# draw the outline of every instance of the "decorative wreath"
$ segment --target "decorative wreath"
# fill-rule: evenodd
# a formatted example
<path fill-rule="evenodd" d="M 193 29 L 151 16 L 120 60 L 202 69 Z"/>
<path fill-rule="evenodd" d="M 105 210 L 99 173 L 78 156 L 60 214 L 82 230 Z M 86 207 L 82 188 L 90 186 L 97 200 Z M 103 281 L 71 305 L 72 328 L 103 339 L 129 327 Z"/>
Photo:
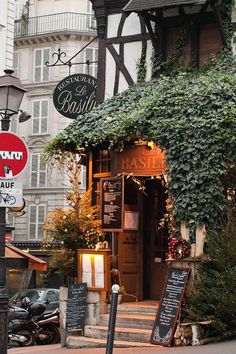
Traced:
<path fill-rule="evenodd" d="M 187 241 L 182 238 L 173 237 L 168 244 L 168 248 L 169 256 L 174 259 L 180 259 L 188 257 L 190 254 L 191 249 L 191 245 L 190 242 Z"/>

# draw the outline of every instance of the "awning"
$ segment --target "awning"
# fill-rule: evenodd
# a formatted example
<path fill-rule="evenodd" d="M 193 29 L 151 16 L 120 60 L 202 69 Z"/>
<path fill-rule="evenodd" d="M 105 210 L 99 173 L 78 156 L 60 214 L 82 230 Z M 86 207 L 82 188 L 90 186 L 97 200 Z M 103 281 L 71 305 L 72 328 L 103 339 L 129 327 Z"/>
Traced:
<path fill-rule="evenodd" d="M 5 256 L 7 259 L 8 262 L 11 259 L 17 259 L 22 261 L 26 261 L 28 265 L 28 269 L 31 270 L 46 271 L 47 269 L 47 263 L 41 259 L 21 250 L 18 248 L 10 244 L 6 244 L 5 249 Z"/>
<path fill-rule="evenodd" d="M 205 3 L 205 1 L 201 0 L 130 0 L 126 6 L 123 9 L 124 12 L 137 12 L 147 10 L 172 7 L 183 5 L 196 5 Z"/>

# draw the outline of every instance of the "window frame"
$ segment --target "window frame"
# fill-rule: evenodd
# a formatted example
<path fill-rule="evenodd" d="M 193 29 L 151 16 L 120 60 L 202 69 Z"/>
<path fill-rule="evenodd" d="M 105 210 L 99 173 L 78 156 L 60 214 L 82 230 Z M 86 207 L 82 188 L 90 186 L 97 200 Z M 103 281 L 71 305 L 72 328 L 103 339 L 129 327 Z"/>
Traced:
<path fill-rule="evenodd" d="M 30 171 L 31 175 L 30 182 L 30 188 L 43 188 L 47 187 L 47 165 L 45 162 L 45 170 L 41 170 L 40 168 L 41 160 L 42 156 L 41 158 L 42 153 L 38 152 L 31 152 L 30 157 Z M 40 173 L 41 173 L 44 172 L 45 174 L 45 184 L 41 186 L 40 183 Z M 34 171 L 33 169 L 33 156 L 37 156 L 36 155 L 38 156 L 37 167 Z M 32 183 L 32 175 L 36 173 L 37 175 L 37 181 L 36 186 L 33 186 Z"/>
<path fill-rule="evenodd" d="M 49 131 L 49 126 L 48 128 L 49 122 L 49 104 L 50 102 L 48 98 L 42 98 L 40 99 L 34 99 L 32 102 L 32 121 L 31 125 L 32 129 L 32 135 L 47 135 Z M 47 102 L 47 117 L 42 117 L 42 108 L 43 102 Z M 37 103 L 35 102 L 39 102 L 39 117 L 35 117 L 34 114 L 34 105 Z M 45 132 L 42 132 L 42 119 L 46 119 L 45 118 L 47 119 L 47 128 Z M 37 118 L 39 121 L 39 127 L 38 132 L 34 132 L 34 123 L 36 120 Z"/>
<path fill-rule="evenodd" d="M 46 219 L 46 212 L 47 212 L 46 208 L 46 204 L 42 204 L 31 204 L 29 205 L 28 216 L 29 214 L 28 221 L 28 240 L 33 241 L 40 241 L 44 240 L 45 236 L 45 232 L 43 228 L 45 217 Z M 41 224 L 39 221 L 39 208 L 43 206 L 44 212 L 43 222 Z M 35 222 L 33 222 L 31 221 L 32 209 L 34 206 L 36 209 L 36 213 Z M 32 224 L 35 225 L 35 238 L 32 238 L 31 235 L 31 226 Z M 42 226 L 43 233 L 42 238 L 39 238 L 39 225 L 43 225 Z"/>
<path fill-rule="evenodd" d="M 45 63 L 43 63 L 44 55 L 45 54 L 43 54 L 45 50 L 49 50 L 49 57 L 50 59 L 51 49 L 50 47 L 46 47 L 44 48 L 35 48 L 34 50 L 33 61 L 34 59 L 33 70 L 33 82 L 36 83 L 49 82 L 50 80 L 50 69 L 48 66 L 48 76 L 47 80 L 43 80 L 43 68 Z M 41 61 L 40 66 L 36 66 L 36 53 L 37 51 L 41 51 L 42 53 L 41 57 Z M 40 67 L 40 80 L 36 80 L 36 68 L 38 68 Z"/>

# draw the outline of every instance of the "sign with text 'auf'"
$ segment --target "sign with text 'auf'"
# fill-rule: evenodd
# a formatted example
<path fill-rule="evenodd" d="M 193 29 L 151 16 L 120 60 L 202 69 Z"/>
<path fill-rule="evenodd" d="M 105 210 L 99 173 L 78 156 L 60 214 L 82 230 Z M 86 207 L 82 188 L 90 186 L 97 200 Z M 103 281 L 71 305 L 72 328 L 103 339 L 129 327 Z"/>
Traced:
<path fill-rule="evenodd" d="M 54 105 L 58 112 L 64 116 L 68 118 L 74 119 L 90 110 L 95 106 L 96 102 L 95 98 L 97 85 L 97 79 L 89 75 L 83 74 L 75 74 L 67 77 L 60 81 L 54 91 L 53 95 L 53 99 Z"/>
<path fill-rule="evenodd" d="M 0 179 L 9 179 L 15 177 L 23 171 L 26 166 L 28 159 L 28 150 L 26 145 L 24 141 L 16 135 L 12 133 L 6 132 L 0 132 Z"/>
<path fill-rule="evenodd" d="M 23 202 L 22 184 L 13 180 L 1 180 L 0 178 L 0 207 L 18 207 L 22 206 Z"/>

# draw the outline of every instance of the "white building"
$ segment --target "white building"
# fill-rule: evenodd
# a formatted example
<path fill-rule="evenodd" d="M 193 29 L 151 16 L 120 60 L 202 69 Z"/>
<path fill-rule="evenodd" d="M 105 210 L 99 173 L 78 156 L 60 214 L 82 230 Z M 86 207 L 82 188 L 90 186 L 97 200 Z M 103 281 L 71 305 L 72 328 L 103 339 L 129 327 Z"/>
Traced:
<path fill-rule="evenodd" d="M 12 68 L 13 62 L 13 50 L 14 32 L 14 28 L 15 6 L 15 0 L 1 0 L 0 17 L 0 75 L 2 75 L 4 69 L 8 68 Z"/>
<path fill-rule="evenodd" d="M 90 75 L 96 76 L 97 49 L 95 23 L 90 1 L 86 0 L 32 0 L 28 1 L 16 0 L 17 20 L 15 21 L 14 74 L 19 77 L 27 92 L 21 105 L 21 109 L 31 114 L 32 118 L 24 123 L 18 123 L 17 117 L 11 122 L 11 130 L 25 140 L 29 150 L 29 157 L 28 166 L 18 179 L 23 185 L 26 204 L 24 216 L 14 216 L 12 222 L 15 228 L 13 232 L 13 241 L 18 247 L 39 250 L 40 244 L 44 237 L 43 226 L 45 217 L 50 210 L 65 205 L 66 176 L 61 174 L 59 170 L 46 165 L 41 156 L 42 151 L 51 138 L 64 129 L 72 120 L 64 117 L 58 113 L 53 104 L 53 92 L 59 81 L 70 74 L 79 73 L 88 73 L 88 68 Z M 62 60 L 67 61 L 77 53 L 81 51 L 72 61 L 72 63 L 82 63 L 77 65 L 67 66 L 63 65 L 47 67 L 44 62 L 52 64 L 56 62 L 59 47 L 67 56 L 61 56 Z M 87 60 L 96 62 L 89 65 L 84 64 Z M 90 45 L 83 49 L 91 41 Z M 85 189 L 85 177 L 83 180 Z"/>

